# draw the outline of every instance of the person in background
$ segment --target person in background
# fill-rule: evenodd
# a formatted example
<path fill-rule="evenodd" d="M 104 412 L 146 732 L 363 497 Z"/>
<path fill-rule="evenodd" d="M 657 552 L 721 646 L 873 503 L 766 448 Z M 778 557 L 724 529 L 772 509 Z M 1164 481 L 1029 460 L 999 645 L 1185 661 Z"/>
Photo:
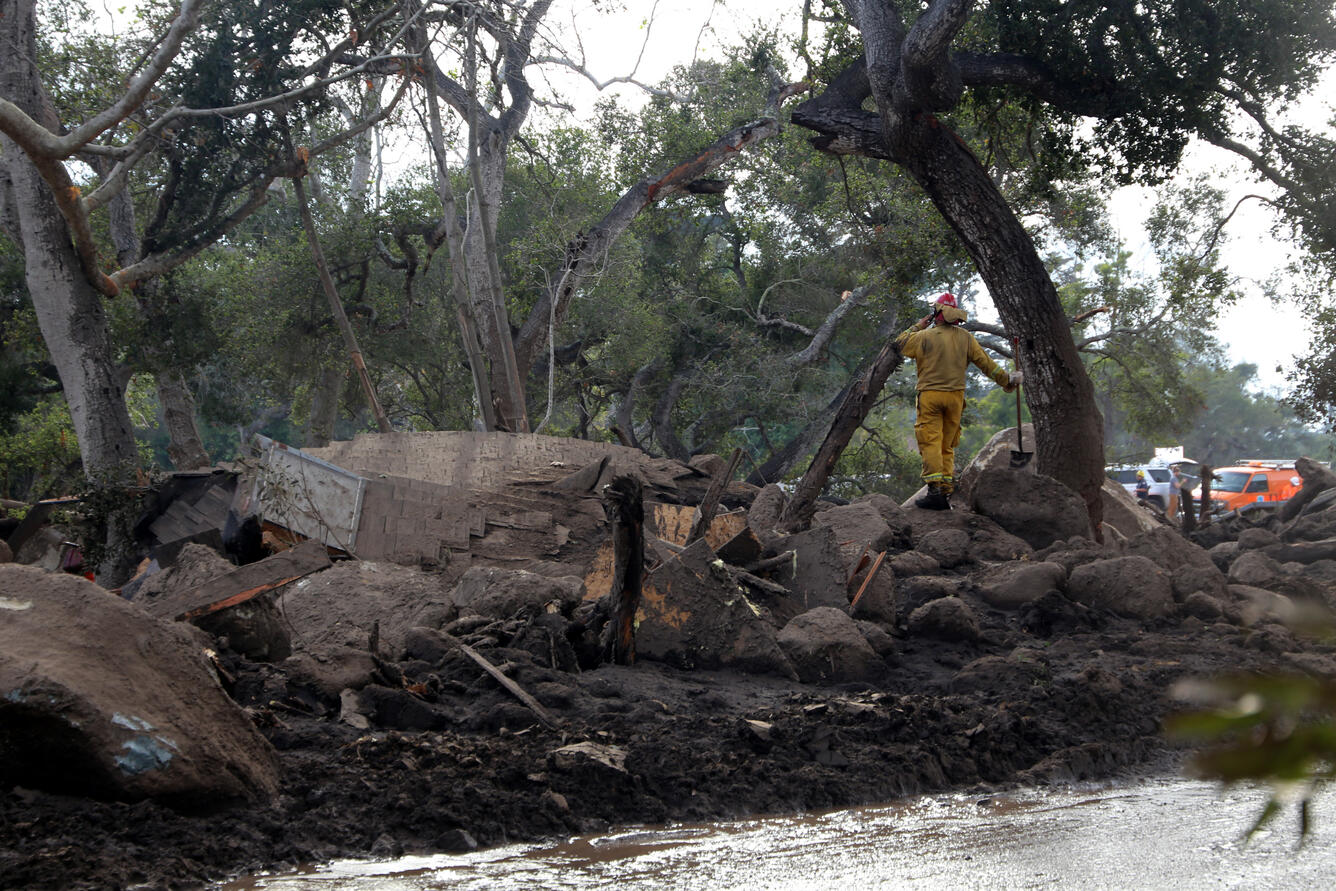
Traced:
<path fill-rule="evenodd" d="M 1183 480 L 1178 463 L 1170 466 L 1170 486 L 1167 516 L 1171 519 L 1178 517 Z"/>
<path fill-rule="evenodd" d="M 944 293 L 937 299 L 932 312 L 900 335 L 897 341 L 904 356 L 915 360 L 917 377 L 917 410 L 915 434 L 922 461 L 922 478 L 928 488 L 928 493 L 914 502 L 917 507 L 933 510 L 950 509 L 949 497 L 954 489 L 954 450 L 960 440 L 967 367 L 971 362 L 1007 392 L 1013 392 L 1024 379 L 1019 371 L 1007 372 L 988 357 L 972 335 L 959 326 L 968 318 L 951 293 Z"/>
<path fill-rule="evenodd" d="M 1148 500 L 1149 490 L 1149 485 L 1144 471 L 1137 471 L 1137 482 L 1135 488 L 1135 493 L 1136 497 L 1139 502 L 1144 502 Z"/>

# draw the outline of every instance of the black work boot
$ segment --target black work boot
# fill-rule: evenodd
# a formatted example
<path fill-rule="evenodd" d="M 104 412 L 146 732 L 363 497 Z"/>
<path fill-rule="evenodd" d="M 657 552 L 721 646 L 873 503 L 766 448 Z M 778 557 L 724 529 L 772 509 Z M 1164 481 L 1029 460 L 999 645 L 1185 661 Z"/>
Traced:
<path fill-rule="evenodd" d="M 950 510 L 949 497 L 938 483 L 929 483 L 927 495 L 915 500 L 915 505 L 920 508 L 930 510 Z"/>

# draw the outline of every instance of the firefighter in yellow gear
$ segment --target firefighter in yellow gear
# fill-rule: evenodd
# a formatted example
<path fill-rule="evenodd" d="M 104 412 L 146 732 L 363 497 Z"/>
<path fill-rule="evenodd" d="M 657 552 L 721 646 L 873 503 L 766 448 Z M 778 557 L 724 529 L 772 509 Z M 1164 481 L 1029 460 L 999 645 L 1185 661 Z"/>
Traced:
<path fill-rule="evenodd" d="M 951 293 L 943 293 L 937 300 L 932 313 L 901 334 L 897 340 L 904 357 L 915 359 L 917 375 L 917 412 L 915 434 L 922 461 L 922 478 L 928 488 L 927 494 L 914 502 L 924 509 L 945 510 L 950 508 L 949 497 L 954 489 L 954 451 L 960 439 L 967 367 L 971 362 L 1009 393 L 1024 381 L 1020 372 L 1007 372 L 992 360 L 969 332 L 959 327 L 968 317 Z"/>

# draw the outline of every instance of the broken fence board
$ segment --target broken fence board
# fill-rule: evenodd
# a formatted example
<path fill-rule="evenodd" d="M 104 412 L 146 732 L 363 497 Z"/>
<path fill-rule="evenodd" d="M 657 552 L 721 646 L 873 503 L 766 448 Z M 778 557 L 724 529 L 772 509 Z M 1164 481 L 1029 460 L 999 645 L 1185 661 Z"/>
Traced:
<path fill-rule="evenodd" d="M 306 541 L 291 549 L 237 569 L 194 588 L 141 604 L 147 612 L 162 619 L 187 619 L 239 604 L 260 594 L 329 567 L 332 563 L 323 544 L 315 541 Z"/>

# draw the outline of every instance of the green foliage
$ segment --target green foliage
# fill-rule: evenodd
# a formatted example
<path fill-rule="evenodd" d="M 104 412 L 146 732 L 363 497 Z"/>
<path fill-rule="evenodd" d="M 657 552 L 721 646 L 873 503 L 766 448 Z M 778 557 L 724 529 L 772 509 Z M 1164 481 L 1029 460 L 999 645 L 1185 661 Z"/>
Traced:
<path fill-rule="evenodd" d="M 1180 682 L 1172 692 L 1189 707 L 1165 722 L 1169 737 L 1201 746 L 1191 762 L 1199 774 L 1228 784 L 1258 780 L 1272 785 L 1273 793 L 1247 834 L 1251 836 L 1279 814 L 1285 801 L 1298 795 L 1298 826 L 1301 838 L 1313 829 L 1309 805 L 1315 792 L 1336 776 L 1336 682 L 1304 675 L 1243 675 Z M 1336 631 L 1336 618 L 1327 608 L 1314 605 L 1295 614 L 1287 624 L 1296 632 L 1329 640 Z"/>
<path fill-rule="evenodd" d="M 41 397 L 31 409 L 13 418 L 0 433 L 0 482 L 6 497 L 22 500 L 35 500 L 68 491 L 80 477 L 80 453 L 67 406 L 58 393 Z"/>
<path fill-rule="evenodd" d="M 1290 406 L 1270 395 L 1256 392 L 1256 365 L 1242 363 L 1230 368 L 1207 364 L 1187 369 L 1188 379 L 1201 395 L 1204 407 L 1192 429 L 1183 435 L 1181 442 L 1188 456 L 1214 466 L 1222 466 L 1244 458 L 1292 458 L 1304 455 L 1323 461 L 1332 461 L 1336 456 L 1332 439 L 1305 425 Z"/>

